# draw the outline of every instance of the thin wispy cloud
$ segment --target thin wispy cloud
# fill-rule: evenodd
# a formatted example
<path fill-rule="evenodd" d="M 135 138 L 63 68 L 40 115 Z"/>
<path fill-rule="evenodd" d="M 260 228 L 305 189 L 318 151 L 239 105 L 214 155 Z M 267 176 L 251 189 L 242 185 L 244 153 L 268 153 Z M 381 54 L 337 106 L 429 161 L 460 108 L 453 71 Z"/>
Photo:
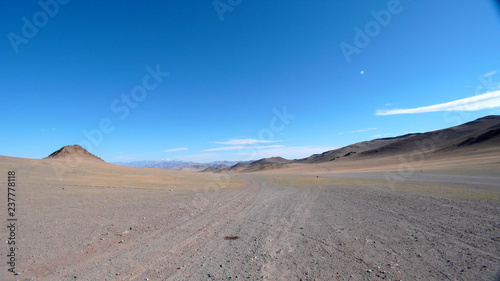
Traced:
<path fill-rule="evenodd" d="M 376 115 L 382 116 L 387 115 L 404 114 L 425 113 L 429 112 L 448 111 L 475 111 L 500 107 L 500 90 L 496 90 L 479 95 L 471 97 L 444 103 L 429 106 L 407 109 L 379 110 L 376 111 Z"/>
<path fill-rule="evenodd" d="M 216 142 L 214 143 L 225 145 L 250 145 L 257 144 L 268 143 L 279 142 L 280 140 L 269 141 L 254 139 L 231 139 L 231 140 L 224 142 Z"/>
<path fill-rule="evenodd" d="M 486 77 L 489 77 L 494 75 L 498 72 L 496 71 L 497 70 L 493 71 L 487 73 L 482 76 Z"/>
<path fill-rule="evenodd" d="M 207 152 L 210 151 L 228 151 L 235 150 L 254 149 L 259 149 L 257 150 L 265 149 L 276 148 L 285 147 L 282 145 L 273 145 L 269 146 L 232 146 L 216 148 L 202 150 Z"/>
<path fill-rule="evenodd" d="M 386 133 L 384 134 L 377 134 L 373 135 L 374 138 L 378 138 L 389 137 L 393 135 L 394 134 Z"/>
<path fill-rule="evenodd" d="M 185 151 L 189 149 L 184 147 L 183 147 L 181 148 L 176 148 L 163 150 L 163 152 L 172 152 L 181 151 Z"/>
<path fill-rule="evenodd" d="M 342 132 L 335 135 L 341 135 L 349 133 L 359 133 L 373 130 L 377 130 L 377 128 L 364 128 L 366 129 L 355 130 L 347 132 Z"/>
<path fill-rule="evenodd" d="M 355 133 L 364 132 L 372 130 L 377 130 L 377 128 L 365 128 L 367 129 L 362 129 L 358 130 L 350 131 L 350 133 Z"/>

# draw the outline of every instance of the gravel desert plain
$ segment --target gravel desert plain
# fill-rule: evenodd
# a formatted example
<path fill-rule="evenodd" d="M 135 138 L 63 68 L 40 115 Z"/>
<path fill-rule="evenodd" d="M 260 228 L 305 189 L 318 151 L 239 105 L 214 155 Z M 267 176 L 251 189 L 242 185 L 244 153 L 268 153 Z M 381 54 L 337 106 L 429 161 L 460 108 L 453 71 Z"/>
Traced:
<path fill-rule="evenodd" d="M 489 116 L 459 126 L 437 131 L 365 142 L 296 161 L 285 161 L 275 158 L 212 172 L 191 172 L 117 166 L 103 161 L 77 146 L 67 146 L 44 160 L 0 156 L 1 202 L 4 224 L 8 225 L 7 205 L 8 171 L 15 171 L 15 224 L 15 266 L 9 264 L 10 246 L 4 242 L 0 248 L 0 280 L 500 280 L 500 116 Z M 12 235 L 9 227 L 1 227 L 0 236 L 7 243 Z"/>

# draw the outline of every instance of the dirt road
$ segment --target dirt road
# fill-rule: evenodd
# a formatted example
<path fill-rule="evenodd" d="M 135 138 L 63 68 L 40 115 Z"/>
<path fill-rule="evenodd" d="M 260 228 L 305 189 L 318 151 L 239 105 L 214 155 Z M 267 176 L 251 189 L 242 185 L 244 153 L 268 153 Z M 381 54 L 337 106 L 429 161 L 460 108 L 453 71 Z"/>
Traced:
<path fill-rule="evenodd" d="M 434 174 L 431 182 L 418 183 L 413 177 L 411 182 L 397 183 L 397 187 L 391 187 L 377 176 L 344 175 L 339 177 L 245 175 L 245 186 L 196 193 L 142 188 L 65 186 L 54 183 L 26 187 L 21 195 L 23 210 L 20 220 L 18 276 L 7 275 L 5 280 L 295 280 L 493 280 L 500 266 L 500 186 L 476 187 L 469 181 L 440 183 Z M 432 193 L 439 186 L 455 192 Z M 7 254 L 2 247 L 1 259 Z M 7 271 L 2 263 L 2 276 Z M 2 229 L 2 237 L 8 234 Z"/>

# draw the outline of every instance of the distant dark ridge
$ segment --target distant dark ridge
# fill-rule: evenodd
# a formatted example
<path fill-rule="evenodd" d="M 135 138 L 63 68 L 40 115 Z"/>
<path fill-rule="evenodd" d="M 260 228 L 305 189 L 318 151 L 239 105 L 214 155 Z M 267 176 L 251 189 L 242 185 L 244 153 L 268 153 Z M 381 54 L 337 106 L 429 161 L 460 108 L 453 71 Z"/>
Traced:
<path fill-rule="evenodd" d="M 281 157 L 271 157 L 269 158 L 265 158 L 251 162 L 250 164 L 252 165 L 259 164 L 276 164 L 274 163 L 281 164 L 286 164 L 291 162 L 291 160 L 288 160 Z"/>
<path fill-rule="evenodd" d="M 390 137 L 375 139 L 376 140 L 393 140 L 400 139 L 420 134 L 421 133 L 410 133 L 408 134 L 407 134 L 399 136 L 394 137 Z"/>
<path fill-rule="evenodd" d="M 471 145 L 483 142 L 494 138 L 500 135 L 500 128 L 496 128 L 498 129 L 494 129 L 482 134 L 476 137 L 471 137 L 462 142 L 458 144 L 458 146 L 469 145 Z"/>

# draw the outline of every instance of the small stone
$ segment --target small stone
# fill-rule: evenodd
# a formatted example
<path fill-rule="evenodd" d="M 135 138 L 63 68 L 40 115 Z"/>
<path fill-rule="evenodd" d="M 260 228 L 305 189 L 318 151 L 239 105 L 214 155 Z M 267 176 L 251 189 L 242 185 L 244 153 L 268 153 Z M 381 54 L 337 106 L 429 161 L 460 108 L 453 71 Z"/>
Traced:
<path fill-rule="evenodd" d="M 368 269 L 367 272 L 370 273 L 373 271 L 370 269 Z"/>

